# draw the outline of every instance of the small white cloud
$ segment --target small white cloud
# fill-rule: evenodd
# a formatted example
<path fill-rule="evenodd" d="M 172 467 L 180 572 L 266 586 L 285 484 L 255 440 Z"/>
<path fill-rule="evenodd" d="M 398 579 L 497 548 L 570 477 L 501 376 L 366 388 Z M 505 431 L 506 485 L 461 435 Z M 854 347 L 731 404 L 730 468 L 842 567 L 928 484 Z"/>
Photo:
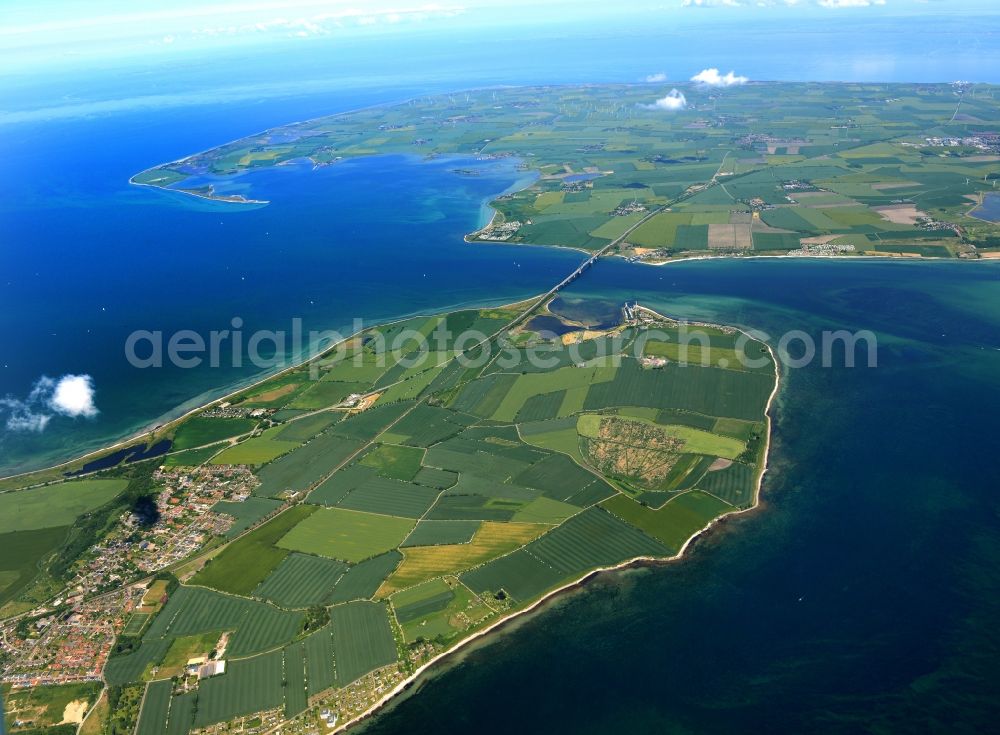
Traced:
<path fill-rule="evenodd" d="M 709 86 L 722 87 L 736 86 L 745 84 L 750 80 L 744 76 L 737 76 L 732 70 L 723 76 L 717 68 L 708 68 L 691 77 L 691 81 Z"/>
<path fill-rule="evenodd" d="M 88 375 L 64 375 L 56 384 L 49 402 L 50 407 L 55 411 L 61 414 L 72 417 L 94 417 L 98 412 L 94 402 L 94 390 L 92 378 Z"/>
<path fill-rule="evenodd" d="M 6 423 L 6 427 L 12 431 L 42 432 L 45 428 L 51 419 L 51 415 L 36 413 L 28 409 L 21 407 L 12 407 L 6 398 L 0 401 L 0 407 L 9 408 L 10 410 Z"/>
<path fill-rule="evenodd" d="M 743 7 L 744 3 L 739 0 L 683 0 L 682 5 L 684 7 Z"/>
<path fill-rule="evenodd" d="M 645 77 L 645 82 L 650 83 L 661 83 L 667 81 L 667 77 L 666 73 L 662 72 L 650 74 Z"/>
<path fill-rule="evenodd" d="M 687 105 L 687 101 L 685 95 L 675 88 L 670 91 L 667 95 L 657 100 L 652 104 L 645 106 L 649 109 L 655 109 L 673 111 L 679 111 L 685 109 Z"/>
<path fill-rule="evenodd" d="M 767 9 L 785 7 L 797 7 L 805 4 L 807 0 L 681 0 L 680 5 L 686 8 L 759 8 Z M 829 8 L 883 6 L 887 4 L 887 0 L 810 0 L 816 5 Z M 918 2 L 926 3 L 930 0 L 914 0 Z"/>
<path fill-rule="evenodd" d="M 74 418 L 92 418 L 98 414 L 94 399 L 95 395 L 93 380 L 89 375 L 65 375 L 57 380 L 44 376 L 38 379 L 25 400 L 7 396 L 0 399 L 0 416 L 6 414 L 5 427 L 12 431 L 25 431 L 42 432 L 56 414 Z"/>
<path fill-rule="evenodd" d="M 822 7 L 835 9 L 842 8 L 852 8 L 876 6 L 884 6 L 887 0 L 818 0 L 818 5 Z"/>

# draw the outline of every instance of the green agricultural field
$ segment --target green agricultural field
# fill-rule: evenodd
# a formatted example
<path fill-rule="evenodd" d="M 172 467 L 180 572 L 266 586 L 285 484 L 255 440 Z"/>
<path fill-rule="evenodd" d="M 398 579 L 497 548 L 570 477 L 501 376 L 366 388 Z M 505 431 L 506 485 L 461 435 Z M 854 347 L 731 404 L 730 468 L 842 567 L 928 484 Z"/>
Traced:
<path fill-rule="evenodd" d="M 250 714 L 265 709 L 280 707 L 284 704 L 283 652 L 279 650 L 246 660 L 228 662 L 226 674 L 207 679 L 200 684 L 195 726 L 202 727 L 228 720 L 238 715 Z"/>
<path fill-rule="evenodd" d="M 308 707 L 308 693 L 306 683 L 306 663 L 304 646 L 300 644 L 294 644 L 284 649 L 284 671 L 285 679 L 284 683 L 285 705 L 284 714 L 286 718 L 291 718 L 305 711 Z"/>
<path fill-rule="evenodd" d="M 331 428 L 330 433 L 344 438 L 361 441 L 368 441 L 374 438 L 413 407 L 413 402 L 400 402 L 392 404 L 377 405 L 361 413 L 346 418 Z"/>
<path fill-rule="evenodd" d="M 741 463 L 734 463 L 728 467 L 706 473 L 697 483 L 697 487 L 737 507 L 746 507 L 752 503 L 757 479 L 757 471 L 753 468 Z"/>
<path fill-rule="evenodd" d="M 360 464 L 374 468 L 384 477 L 407 481 L 413 480 L 420 468 L 424 452 L 421 448 L 387 444 L 383 444 L 367 454 L 360 460 Z"/>
<path fill-rule="evenodd" d="M 407 537 L 415 522 L 409 519 L 336 508 L 313 509 L 317 510 L 289 530 L 278 542 L 280 548 L 352 562 L 359 562 L 396 548 Z"/>
<path fill-rule="evenodd" d="M 450 640 L 492 614 L 492 609 L 453 576 L 445 579 L 434 580 L 393 596 L 392 603 L 405 640 L 409 643 L 421 640 Z"/>
<path fill-rule="evenodd" d="M 413 479 L 415 483 L 441 490 L 447 489 L 455 485 L 458 479 L 458 474 L 449 471 L 431 467 L 422 467 Z"/>
<path fill-rule="evenodd" d="M 147 687 L 143 699 L 136 731 L 137 735 L 161 735 L 165 732 L 171 701 L 173 685 L 170 680 L 161 680 L 152 682 Z"/>
<path fill-rule="evenodd" d="M 528 503 L 514 512 L 511 519 L 516 522 L 550 524 L 555 525 L 560 523 L 580 511 L 581 507 L 542 496 L 532 500 Z"/>
<path fill-rule="evenodd" d="M 235 594 L 249 595 L 287 555 L 289 551 L 276 545 L 289 531 L 308 518 L 318 509 L 314 506 L 301 505 L 290 508 L 250 533 L 233 542 L 214 558 L 193 578 L 192 583 Z"/>
<path fill-rule="evenodd" d="M 194 725 L 194 719 L 197 707 L 198 692 L 189 692 L 173 697 L 170 703 L 170 711 L 167 726 L 166 735 L 186 735 Z"/>
<path fill-rule="evenodd" d="M 122 479 L 81 479 L 28 490 L 0 493 L 0 534 L 16 531 L 26 531 L 70 525 L 81 515 L 95 509 L 111 500 L 126 488 L 127 481 Z"/>
<path fill-rule="evenodd" d="M 685 364 L 691 364 L 701 366 L 711 366 L 734 369 L 741 369 L 742 363 L 741 355 L 735 349 L 720 347 L 704 347 L 698 344 L 683 344 L 650 340 L 645 345 L 643 354 L 647 356 L 662 357 Z"/>
<path fill-rule="evenodd" d="M 335 406 L 343 402 L 349 395 L 363 393 L 369 388 L 367 383 L 354 383 L 325 380 L 314 382 L 297 394 L 296 398 L 287 405 L 291 408 L 310 410 L 315 410 Z"/>
<path fill-rule="evenodd" d="M 384 604 L 371 602 L 354 602 L 334 608 L 331 613 L 331 630 L 336 662 L 337 681 L 342 686 L 377 668 L 393 663 L 397 660 L 397 650 L 388 618 L 388 612 Z"/>
<path fill-rule="evenodd" d="M 589 489 L 587 495 L 596 490 L 601 495 L 606 497 L 614 494 L 614 490 L 591 471 L 585 469 L 564 455 L 552 454 L 518 475 L 515 480 L 517 484 L 538 489 L 549 498 L 568 503 L 576 503 L 580 501 L 582 492 Z"/>
<path fill-rule="evenodd" d="M 424 515 L 434 503 L 440 493 L 437 489 L 377 476 L 366 480 L 341 499 L 337 506 L 342 508 L 408 518 L 417 519 Z"/>
<path fill-rule="evenodd" d="M 309 495 L 309 502 L 330 506 L 337 505 L 351 492 L 368 482 L 380 479 L 376 470 L 359 463 L 355 463 L 336 472 L 317 486 Z"/>
<path fill-rule="evenodd" d="M 705 493 L 698 491 L 691 491 L 678 496 L 658 510 L 649 509 L 622 495 L 617 496 L 602 503 L 602 507 L 628 523 L 639 528 L 660 541 L 675 553 L 680 550 L 684 542 L 713 519 L 723 514 L 734 510 L 733 506 Z"/>
<path fill-rule="evenodd" d="M 164 656 L 170 645 L 170 639 L 145 640 L 136 652 L 125 655 L 112 655 L 108 660 L 103 673 L 105 679 L 111 686 L 122 686 L 147 678 L 147 674 Z"/>
<path fill-rule="evenodd" d="M 452 409 L 484 418 L 491 416 L 498 408 L 500 403 L 517 380 L 517 375 L 506 373 L 493 373 L 482 378 L 466 383 L 449 404 Z"/>
<path fill-rule="evenodd" d="M 258 422 L 254 419 L 244 418 L 208 418 L 197 416 L 183 422 L 174 437 L 171 450 L 182 450 L 214 443 L 226 439 L 248 433 L 254 429 Z"/>
<path fill-rule="evenodd" d="M 223 449 L 224 445 L 221 444 L 212 446 L 182 451 L 175 454 L 170 454 L 165 457 L 163 461 L 164 465 L 171 467 L 189 467 L 198 466 L 206 462 Z"/>
<path fill-rule="evenodd" d="M 430 546 L 467 543 L 471 540 L 481 525 L 479 521 L 471 520 L 441 521 L 431 520 L 424 520 L 420 522 L 400 545 L 400 547 Z"/>
<path fill-rule="evenodd" d="M 281 507 L 282 503 L 276 500 L 251 496 L 241 502 L 220 501 L 211 508 L 213 512 L 229 515 L 235 517 L 235 521 L 225 536 L 231 538 L 237 536 L 244 531 Z"/>
<path fill-rule="evenodd" d="M 44 560 L 52 555 L 65 541 L 70 530 L 68 526 L 46 528 L 30 531 L 13 531 L 0 535 L 0 546 L 3 550 L 0 560 L 0 605 L 4 605 L 23 591 L 38 574 L 40 566 Z"/>
<path fill-rule="evenodd" d="M 563 389 L 558 391 L 535 395 L 527 399 L 518 412 L 515 419 L 519 423 L 524 422 L 545 420 L 557 417 L 566 398 L 567 390 Z"/>
<path fill-rule="evenodd" d="M 442 372 L 443 367 L 428 367 L 413 375 L 403 377 L 401 381 L 390 386 L 379 398 L 379 402 L 388 403 L 413 399 L 421 395 L 424 391 L 438 376 Z"/>
<path fill-rule="evenodd" d="M 451 586 L 439 578 L 413 587 L 407 590 L 397 593 L 390 598 L 397 619 L 401 624 L 405 624 L 423 616 L 443 610 L 454 600 L 455 594 Z"/>
<path fill-rule="evenodd" d="M 475 422 L 474 417 L 436 407 L 420 404 L 406 415 L 380 438 L 386 443 L 400 443 L 420 447 L 427 447 L 453 436 Z"/>
<path fill-rule="evenodd" d="M 212 637 L 230 631 L 231 637 L 226 651 L 227 657 L 238 658 L 253 655 L 270 649 L 294 638 L 301 628 L 304 617 L 301 612 L 282 610 L 271 605 L 242 597 L 238 597 L 195 586 L 181 586 L 174 593 L 143 636 L 142 645 L 134 653 L 112 658 L 106 673 L 110 680 L 120 681 L 122 676 L 137 680 L 150 666 L 156 666 L 162 663 L 177 639 L 206 636 L 196 640 L 199 648 L 209 644 Z"/>
<path fill-rule="evenodd" d="M 224 450 L 212 459 L 211 463 L 217 465 L 232 464 L 261 465 L 271 461 L 291 451 L 300 445 L 296 442 L 282 440 L 277 437 L 285 427 L 277 426 L 266 430 L 260 436 L 252 437 Z"/>
<path fill-rule="evenodd" d="M 671 408 L 722 417 L 755 420 L 762 416 L 774 382 L 774 376 L 763 372 L 737 371 L 714 368 L 668 367 L 657 369 L 643 369 L 636 360 L 625 359 L 612 380 L 590 386 L 585 405 L 586 410 L 596 410 L 619 406 L 637 406 L 661 409 Z"/>
<path fill-rule="evenodd" d="M 398 550 L 393 550 L 364 561 L 350 567 L 337 583 L 333 591 L 326 600 L 329 604 L 334 604 L 372 598 L 390 575 L 396 570 L 403 558 L 402 554 Z"/>
<path fill-rule="evenodd" d="M 668 549 L 658 541 L 599 508 L 593 508 L 577 515 L 518 551 L 487 563 L 461 575 L 461 581 L 479 594 L 503 590 L 516 600 L 527 601 L 548 590 L 584 573 L 590 569 L 615 565 L 632 558 L 644 556 L 660 557 L 668 555 Z"/>
<path fill-rule="evenodd" d="M 257 588 L 254 593 L 255 597 L 268 600 L 284 608 L 302 608 L 320 604 L 329 597 L 337 583 L 347 570 L 347 565 L 334 560 L 292 552 L 278 566 Z"/>
<path fill-rule="evenodd" d="M 568 367 L 545 373 L 531 373 L 520 376 L 508 392 L 491 418 L 498 421 L 513 421 L 528 399 L 532 397 L 557 391 L 606 383 L 615 379 L 616 368 L 613 364 L 594 367 Z"/>
<path fill-rule="evenodd" d="M 544 449 L 565 453 L 582 463 L 584 461 L 580 449 L 580 437 L 577 431 L 577 419 L 574 415 L 569 417 L 519 425 L 519 430 L 525 442 Z"/>
<path fill-rule="evenodd" d="M 262 483 L 253 493 L 262 496 L 276 496 L 289 491 L 304 491 L 322 480 L 363 446 L 360 442 L 343 438 L 331 433 L 326 432 L 317 436 L 301 447 L 297 445 L 293 451 L 261 468 L 257 473 Z"/>
<path fill-rule="evenodd" d="M 306 661 L 307 694 L 311 696 L 334 686 L 337 682 L 335 663 L 335 656 L 331 626 L 328 625 L 303 639 L 302 646 Z"/>
<path fill-rule="evenodd" d="M 286 441 L 305 442 L 342 418 L 342 415 L 332 412 L 321 412 L 288 422 L 277 435 L 278 440 Z"/>

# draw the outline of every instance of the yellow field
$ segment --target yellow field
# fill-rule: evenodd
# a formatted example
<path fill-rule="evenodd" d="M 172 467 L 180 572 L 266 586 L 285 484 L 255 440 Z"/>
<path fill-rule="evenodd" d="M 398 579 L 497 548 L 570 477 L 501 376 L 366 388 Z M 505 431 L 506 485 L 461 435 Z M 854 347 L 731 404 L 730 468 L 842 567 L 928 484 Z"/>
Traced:
<path fill-rule="evenodd" d="M 293 392 L 299 387 L 299 383 L 290 383 L 275 388 L 258 393 L 250 395 L 248 399 L 255 402 L 267 402 L 274 401 L 287 395 Z"/>
<path fill-rule="evenodd" d="M 552 527 L 547 524 L 490 522 L 483 523 L 470 543 L 401 549 L 405 559 L 378 591 L 377 597 L 381 598 L 398 591 L 441 575 L 457 573 L 514 550 L 536 538 Z"/>
<path fill-rule="evenodd" d="M 247 152 L 239 159 L 239 166 L 248 166 L 257 161 L 263 161 L 267 162 L 276 160 L 278 156 L 288 151 L 285 149 L 276 148 L 269 150 L 258 150 Z"/>
<path fill-rule="evenodd" d="M 106 690 L 101 695 L 97 703 L 87 717 L 79 730 L 80 735 L 101 735 L 104 730 L 104 721 L 109 712 L 109 708 Z"/>
<path fill-rule="evenodd" d="M 143 596 L 142 605 L 147 606 L 158 607 L 161 600 L 166 593 L 168 584 L 167 580 L 157 580 L 150 586 Z"/>

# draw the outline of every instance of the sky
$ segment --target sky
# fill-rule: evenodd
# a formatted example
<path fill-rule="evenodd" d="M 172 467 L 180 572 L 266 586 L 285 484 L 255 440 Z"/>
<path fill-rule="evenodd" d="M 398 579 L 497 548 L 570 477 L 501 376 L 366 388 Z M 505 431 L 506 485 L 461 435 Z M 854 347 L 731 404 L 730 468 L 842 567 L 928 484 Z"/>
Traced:
<path fill-rule="evenodd" d="M 514 27 L 538 28 L 567 22 L 668 23 L 708 23 L 749 18 L 800 18 L 805 22 L 824 17 L 856 18 L 917 15 L 1000 12 L 998 0 L 658 0 L 636 0 L 625 7 L 599 0 L 256 0 L 4 0 L 0 5 L 0 58 L 5 59 L 0 74 L 30 73 L 42 69 L 143 59 L 169 59 L 265 44 L 302 43 L 318 38 L 352 39 L 410 33 L 464 33 Z"/>

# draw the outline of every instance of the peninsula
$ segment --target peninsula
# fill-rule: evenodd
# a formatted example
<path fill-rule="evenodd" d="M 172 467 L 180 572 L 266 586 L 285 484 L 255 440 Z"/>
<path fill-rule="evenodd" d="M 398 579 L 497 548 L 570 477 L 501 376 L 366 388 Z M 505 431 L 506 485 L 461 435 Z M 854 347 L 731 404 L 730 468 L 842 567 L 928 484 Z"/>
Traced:
<path fill-rule="evenodd" d="M 283 165 L 329 166 L 347 158 L 383 154 L 493 158 L 513 157 L 537 176 L 532 184 L 491 202 L 496 214 L 488 226 L 470 236 L 472 240 L 538 244 L 598 251 L 628 232 L 611 253 L 631 260 L 656 263 L 683 257 L 775 255 L 977 258 L 1000 254 L 995 186 L 1000 174 L 1000 133 L 994 125 L 1000 110 L 993 86 L 964 84 L 750 83 L 726 88 L 681 84 L 668 110 L 661 102 L 665 90 L 651 84 L 487 89 L 416 99 L 283 126 L 143 171 L 131 182 L 203 195 L 209 182 L 215 187 L 207 196 L 222 199 L 227 185 L 252 183 L 254 170 Z"/>
<path fill-rule="evenodd" d="M 337 731 L 373 712 L 437 659 L 600 570 L 679 557 L 695 536 L 725 516 L 755 507 L 766 462 L 777 369 L 769 348 L 732 328 L 682 325 L 636 304 L 626 304 L 612 323 L 589 324 L 578 306 L 550 294 L 526 304 L 417 318 L 364 331 L 339 346 L 339 355 L 293 369 L 161 428 L 146 442 L 60 469 L 61 481 L 39 485 L 53 474 L 25 475 L 0 497 L 8 543 L 35 527 L 34 543 L 18 547 L 22 571 L 3 588 L 4 696 L 20 719 L 48 717 L 33 704 L 42 698 L 69 698 L 96 728 L 144 733 Z M 56 496 L 79 503 L 54 518 L 47 505 Z M 468 334 L 487 335 L 463 347 L 457 343 Z"/>

